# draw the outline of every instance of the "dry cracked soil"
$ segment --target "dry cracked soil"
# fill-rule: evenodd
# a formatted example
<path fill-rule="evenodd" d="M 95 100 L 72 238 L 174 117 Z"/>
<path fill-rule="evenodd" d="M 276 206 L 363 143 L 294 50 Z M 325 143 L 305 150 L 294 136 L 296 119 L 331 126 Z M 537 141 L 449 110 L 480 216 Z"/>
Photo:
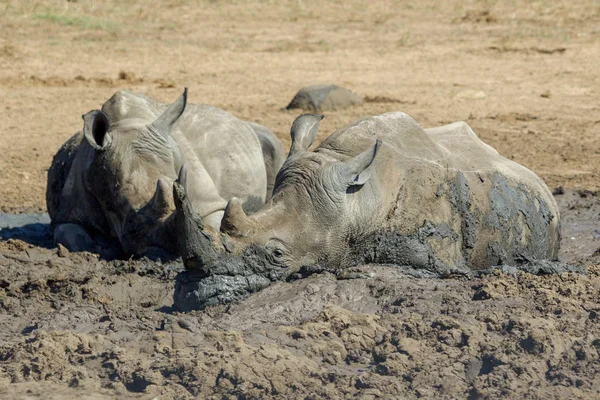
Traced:
<path fill-rule="evenodd" d="M 413 398 L 454 399 L 541 398 L 600 398 L 600 81 L 600 3 L 596 1 L 390 1 L 211 1 L 169 0 L 160 2 L 69 0 L 28 1 L 0 0 L 0 212 L 21 215 L 26 228 L 14 228 L 5 223 L 0 230 L 0 399 L 210 398 L 229 399 Z M 325 114 L 319 139 L 358 117 L 401 109 L 427 128 L 462 119 L 500 153 L 534 170 L 554 191 L 562 213 L 562 260 L 587 272 L 552 275 L 496 272 L 475 278 L 414 278 L 388 266 L 365 265 L 358 268 L 366 278 L 340 280 L 326 273 L 291 282 L 280 282 L 236 304 L 182 314 L 172 309 L 173 279 L 182 265 L 144 260 L 105 260 L 92 253 L 72 253 L 52 245 L 47 226 L 32 213 L 43 213 L 47 168 L 56 149 L 82 126 L 81 115 L 98 107 L 119 88 L 143 92 L 162 101 L 173 101 L 186 85 L 192 102 L 217 105 L 240 117 L 267 125 L 288 145 L 288 129 L 298 111 L 282 110 L 300 87 L 322 83 L 344 86 L 365 99 L 364 104 Z"/>

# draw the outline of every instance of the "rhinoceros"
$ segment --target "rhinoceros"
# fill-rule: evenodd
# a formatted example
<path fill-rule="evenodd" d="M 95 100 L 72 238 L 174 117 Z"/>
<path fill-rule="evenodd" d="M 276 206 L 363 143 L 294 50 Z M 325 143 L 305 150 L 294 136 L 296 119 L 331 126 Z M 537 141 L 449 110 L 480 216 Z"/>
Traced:
<path fill-rule="evenodd" d="M 174 185 L 182 258 L 188 270 L 178 277 L 174 304 L 181 309 L 192 309 L 232 301 L 250 292 L 257 291 L 276 280 L 286 279 L 303 271 L 330 269 L 335 271 L 365 263 L 403 265 L 439 276 L 467 274 L 499 265 L 519 265 L 535 261 L 556 259 L 559 247 L 559 212 L 553 196 L 542 180 L 527 168 L 503 157 L 491 147 L 480 140 L 465 121 L 423 130 L 410 116 L 399 111 L 358 120 L 334 132 L 313 151 L 307 150 L 315 138 L 321 116 L 309 114 L 298 117 L 291 127 L 292 146 L 287 159 L 277 175 L 273 195 L 263 208 L 248 217 L 244 211 L 241 199 L 231 198 L 225 210 L 220 233 L 213 232 L 198 219 L 186 191 L 188 170 L 184 167 Z"/>
<path fill-rule="evenodd" d="M 162 249 L 173 252 L 179 251 L 177 231 L 173 227 L 173 214 L 174 208 L 171 186 L 184 162 L 194 172 L 188 188 L 195 210 L 205 225 L 218 229 L 227 203 L 232 197 L 241 198 L 247 212 L 255 211 L 263 205 L 272 188 L 275 175 L 285 158 L 284 149 L 274 134 L 265 127 L 240 120 L 227 112 L 211 106 L 187 104 L 187 88 L 184 93 L 171 105 L 160 103 L 146 96 L 125 91 L 118 91 L 102 106 L 102 110 L 94 110 L 84 115 L 84 128 L 65 143 L 54 158 L 48 173 L 47 206 L 54 228 L 55 240 L 72 250 L 98 250 L 98 238 L 105 237 L 116 239 L 126 255 L 145 254 L 154 249 Z"/>

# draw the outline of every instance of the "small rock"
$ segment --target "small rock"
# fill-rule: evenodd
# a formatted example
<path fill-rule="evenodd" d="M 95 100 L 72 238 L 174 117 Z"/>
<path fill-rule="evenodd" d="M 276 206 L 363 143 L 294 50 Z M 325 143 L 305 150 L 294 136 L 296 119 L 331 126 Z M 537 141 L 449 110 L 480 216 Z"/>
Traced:
<path fill-rule="evenodd" d="M 476 358 L 472 358 L 468 363 L 466 366 L 465 370 L 465 374 L 468 381 L 471 382 L 478 376 L 481 370 L 483 365 L 482 361 Z"/>
<path fill-rule="evenodd" d="M 178 326 L 188 331 L 193 332 L 193 330 L 191 322 L 185 319 L 178 319 L 177 322 Z"/>
<path fill-rule="evenodd" d="M 69 257 L 70 253 L 70 251 L 65 247 L 61 244 L 60 243 L 56 246 L 58 247 L 58 251 L 57 252 L 58 256 L 64 258 Z"/>
<path fill-rule="evenodd" d="M 421 351 L 421 344 L 416 340 L 409 338 L 404 337 L 404 338 L 399 339 L 397 347 L 400 352 L 405 353 L 410 356 L 413 356 Z"/>
<path fill-rule="evenodd" d="M 347 89 L 334 85 L 314 85 L 305 87 L 298 91 L 295 96 L 286 108 L 287 110 L 294 109 L 300 109 L 311 112 L 317 112 L 341 110 L 354 105 L 362 104 L 362 99 Z"/>
<path fill-rule="evenodd" d="M 131 81 L 135 80 L 135 74 L 131 72 L 127 71 L 121 70 L 118 75 L 118 79 L 122 80 Z"/>

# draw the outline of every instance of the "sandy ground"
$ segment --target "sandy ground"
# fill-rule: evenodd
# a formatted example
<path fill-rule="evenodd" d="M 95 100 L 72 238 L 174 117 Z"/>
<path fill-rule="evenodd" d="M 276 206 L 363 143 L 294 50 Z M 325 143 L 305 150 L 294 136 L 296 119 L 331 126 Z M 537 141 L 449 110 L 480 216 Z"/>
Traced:
<path fill-rule="evenodd" d="M 326 274 L 273 286 L 237 305 L 186 314 L 171 311 L 173 278 L 180 266 L 138 261 L 107 262 L 89 254 L 68 254 L 49 247 L 45 238 L 0 241 L 0 398 L 337 398 L 591 398 L 600 396 L 600 221 L 600 88 L 600 3 L 596 1 L 446 1 L 383 1 L 375 3 L 352 1 L 208 1 L 172 0 L 159 3 L 78 0 L 0 1 L 0 212 L 22 213 L 43 212 L 47 168 L 58 147 L 82 126 L 81 114 L 98 107 L 117 89 L 126 88 L 171 102 L 188 86 L 191 101 L 219 106 L 240 117 L 269 126 L 287 144 L 289 127 L 298 112 L 282 110 L 301 86 L 333 82 L 367 98 L 363 105 L 327 114 L 321 125 L 321 137 L 358 117 L 401 109 L 426 127 L 465 119 L 480 137 L 504 155 L 532 169 L 552 187 L 580 189 L 557 196 L 563 216 L 563 260 L 587 268 L 588 275 L 537 276 L 500 274 L 469 280 L 413 279 L 390 268 L 365 266 L 374 278 L 338 281 Z"/>

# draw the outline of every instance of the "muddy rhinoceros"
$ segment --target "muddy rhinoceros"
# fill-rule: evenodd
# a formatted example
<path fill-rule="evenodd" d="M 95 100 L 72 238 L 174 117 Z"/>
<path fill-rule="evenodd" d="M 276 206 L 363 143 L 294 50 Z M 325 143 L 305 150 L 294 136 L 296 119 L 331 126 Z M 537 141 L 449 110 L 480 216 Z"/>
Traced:
<path fill-rule="evenodd" d="M 178 277 L 174 304 L 181 309 L 192 309 L 230 301 L 250 292 L 258 290 L 275 280 L 285 279 L 302 270 L 323 269 L 337 270 L 364 263 L 379 263 L 406 266 L 441 276 L 464 274 L 498 265 L 518 265 L 538 260 L 556 259 L 559 247 L 559 212 L 554 199 L 544 182 L 530 170 L 501 156 L 491 147 L 480 140 L 464 121 L 424 130 L 409 116 L 399 111 L 358 120 L 333 133 L 312 152 L 307 150 L 315 138 L 321 115 L 298 116 L 291 128 L 292 146 L 288 157 L 277 176 L 273 196 L 261 210 L 249 216 L 244 212 L 241 199 L 231 199 L 226 209 L 219 234 L 210 233 L 195 216 L 193 206 L 186 195 L 186 168 L 174 186 L 178 223 L 181 228 L 181 254 L 188 270 Z"/>
<path fill-rule="evenodd" d="M 187 88 L 181 97 L 171 105 L 157 102 L 143 95 L 119 90 L 98 110 L 92 111 L 83 116 L 85 128 L 65 143 L 55 157 L 48 173 L 47 206 L 52 222 L 56 241 L 73 250 L 97 250 L 97 238 L 104 236 L 118 240 L 125 254 L 144 254 L 155 248 L 178 251 L 177 236 L 172 226 L 174 206 L 171 186 L 184 162 L 194 172 L 188 187 L 195 210 L 205 224 L 218 229 L 227 201 L 235 196 L 241 198 L 247 212 L 255 211 L 262 206 L 273 184 L 274 177 L 285 157 L 284 149 L 274 134 L 262 126 L 242 121 L 220 109 L 205 105 L 187 104 Z"/>

